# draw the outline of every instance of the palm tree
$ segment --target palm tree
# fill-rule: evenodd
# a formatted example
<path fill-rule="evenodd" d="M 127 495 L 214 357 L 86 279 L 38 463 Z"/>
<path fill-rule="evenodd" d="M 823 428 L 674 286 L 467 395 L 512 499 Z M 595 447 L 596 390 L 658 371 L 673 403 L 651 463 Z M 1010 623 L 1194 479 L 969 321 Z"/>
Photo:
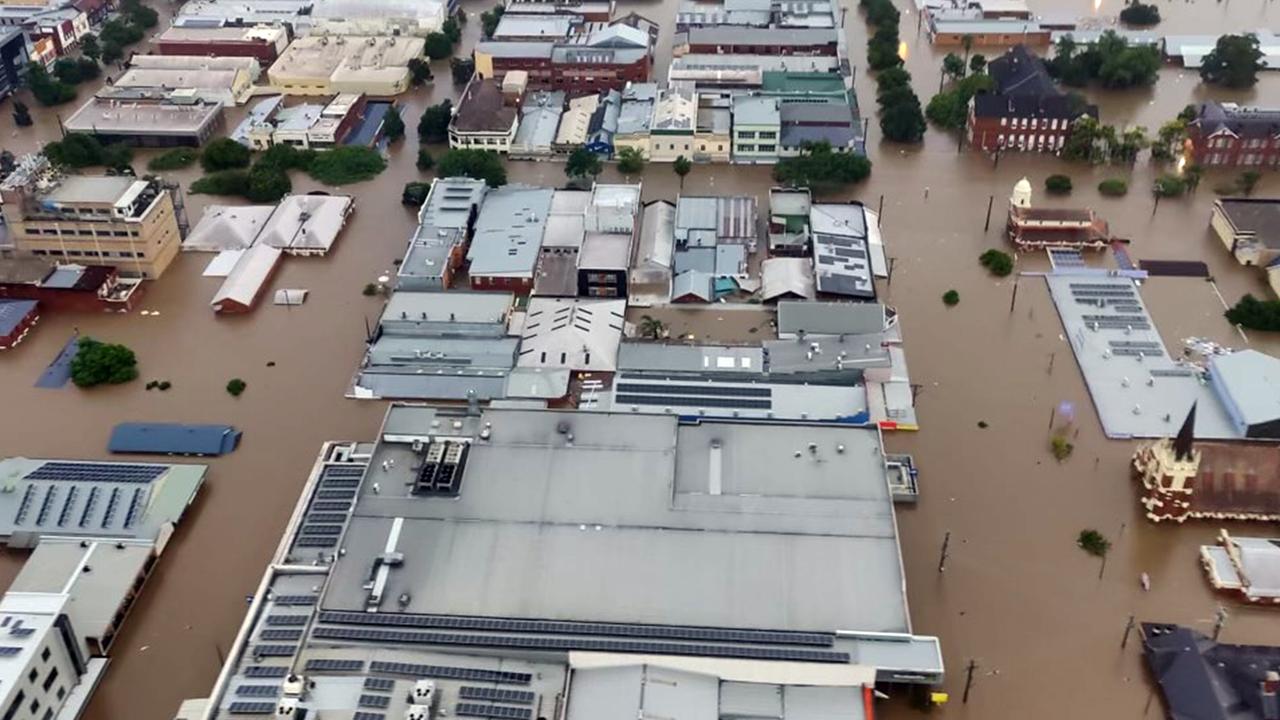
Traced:
<path fill-rule="evenodd" d="M 640 319 L 639 330 L 642 337 L 656 340 L 661 338 L 666 333 L 666 327 L 663 322 L 647 314 Z"/>
<path fill-rule="evenodd" d="M 691 171 L 692 167 L 691 161 L 681 154 L 675 160 L 673 166 L 674 171 L 680 178 L 680 186 L 682 190 L 685 177 Z"/>
<path fill-rule="evenodd" d="M 965 34 L 962 36 L 961 43 L 965 52 L 964 59 L 965 66 L 969 61 L 970 53 L 974 43 L 974 37 L 970 34 Z"/>

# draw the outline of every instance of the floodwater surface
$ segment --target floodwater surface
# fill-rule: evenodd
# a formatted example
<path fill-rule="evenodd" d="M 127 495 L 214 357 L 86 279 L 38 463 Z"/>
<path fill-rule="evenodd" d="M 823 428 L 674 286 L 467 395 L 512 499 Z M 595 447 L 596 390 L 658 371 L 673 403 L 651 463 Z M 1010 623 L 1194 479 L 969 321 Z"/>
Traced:
<path fill-rule="evenodd" d="M 952 701 L 933 715 L 950 718 L 1155 718 L 1136 637 L 1120 649 L 1127 619 L 1179 622 L 1209 631 L 1217 601 L 1198 566 L 1197 547 L 1214 539 L 1217 523 L 1155 526 L 1143 519 L 1126 466 L 1134 443 L 1105 440 L 1042 280 L 1033 277 L 991 279 L 976 261 L 983 249 L 1002 246 L 1004 210 L 1012 185 L 1025 174 L 1038 190 L 1051 172 L 1073 175 L 1074 195 L 1036 203 L 1095 207 L 1131 245 L 1134 258 L 1204 259 L 1223 297 L 1269 292 L 1256 269 L 1238 267 L 1207 231 L 1212 189 L 1235 174 L 1208 174 L 1196 195 L 1155 205 L 1147 189 L 1158 171 L 1148 164 L 1091 168 L 1044 157 L 1007 155 L 998 161 L 956 147 L 955 135 L 932 130 L 919 148 L 882 143 L 874 119 L 868 153 L 876 165 L 870 181 L 834 198 L 883 205 L 883 233 L 895 266 L 891 282 L 878 284 L 883 300 L 899 309 L 922 430 L 886 437 L 890 450 L 914 453 L 921 472 L 921 501 L 898 514 L 914 631 L 942 637 Z M 244 317 L 215 317 L 207 304 L 220 280 L 200 277 L 208 255 L 184 255 L 147 292 L 142 315 L 48 315 L 21 346 L 0 356 L 0 456 L 104 458 L 107 435 L 116 421 L 230 422 L 245 432 L 239 450 L 211 461 L 208 482 L 114 645 L 112 665 L 86 713 L 87 720 L 168 720 L 183 699 L 206 694 L 322 441 L 373 438 L 386 403 L 347 401 L 342 393 L 361 354 L 366 323 L 376 321 L 381 301 L 361 296 L 362 286 L 393 270 L 413 227 L 413 212 L 398 202 L 403 183 L 419 178 L 413 129 L 424 106 L 457 95 L 444 62 L 436 62 L 436 82 L 402 98 L 410 137 L 391 148 L 389 170 L 373 181 L 349 186 L 358 209 L 328 258 L 286 258 L 271 287 L 309 288 L 307 304 L 289 309 L 265 303 Z M 1188 103 L 1208 97 L 1280 105 L 1280 73 L 1265 74 L 1255 90 L 1232 93 L 1205 89 L 1194 72 L 1168 67 L 1153 90 L 1090 93 L 1107 123 L 1157 127 Z M 94 391 L 36 389 L 35 379 L 74 330 L 134 347 L 140 359 L 141 381 Z M 1202 279 L 1157 278 L 1142 291 L 1174 354 L 1185 336 L 1203 336 L 1240 348 L 1247 342 L 1224 320 L 1215 287 Z M 1207 32 L 1276 26 L 1280 14 L 1268 0 L 1158 2 L 1165 19 L 1158 32 Z M 756 316 L 729 309 L 665 314 L 674 331 L 704 338 L 761 337 L 770 331 Z M 764 205 L 770 181 L 768 167 L 699 166 L 683 181 L 686 193 L 754 193 Z M 915 10 L 903 8 L 902 30 L 917 91 L 925 103 L 937 85 L 941 56 L 916 29 Z M 20 154 L 58 137 L 56 114 L 29 100 L 38 126 L 16 130 L 8 102 L 0 103 L 0 145 Z M 1230 605 L 1225 641 L 1280 644 L 1280 621 L 1269 611 Z M 1058 464 L 1048 452 L 1052 409 L 1064 400 L 1074 403 L 1073 456 Z M 676 1 L 618 3 L 664 24 L 658 68 L 667 66 Z M 676 197 L 681 185 L 669 166 L 649 166 L 641 177 L 645 200 Z M 1035 11 L 1114 15 L 1117 1 L 1033 0 Z M 554 186 L 565 181 L 561 164 L 512 163 L 510 179 Z M 1075 536 L 1094 527 L 1114 542 L 1105 566 L 1075 547 Z M 846 22 L 854 66 L 864 59 L 866 30 L 852 4 Z M 1130 196 L 1106 200 L 1094 190 L 1101 178 L 1129 177 Z M 475 42 L 484 3 L 467 0 L 466 50 Z M 873 80 L 859 71 L 856 83 L 865 113 L 874 111 Z M 26 556 L 0 553 L 0 580 L 8 581 Z M 889 719 L 916 716 L 900 697 L 882 708 Z M 1249 333 L 1249 346 L 1280 354 L 1280 341 Z M 209 197 L 186 196 L 187 213 L 194 224 Z M 1273 535 L 1274 526 L 1235 524 L 1234 534 Z M 976 662 L 970 702 L 961 704 L 966 664 Z M 246 394 L 234 399 L 223 388 L 233 376 L 248 381 Z M 1021 271 L 1047 270 L 1043 257 L 1019 257 Z M 949 288 L 960 292 L 960 305 L 947 309 L 939 298 Z M 937 571 L 942 541 L 951 532 L 945 573 Z M 151 378 L 173 383 L 167 393 L 142 389 Z M 200 173 L 193 169 L 171 175 L 185 187 Z M 1257 194 L 1275 193 L 1280 185 L 1268 174 Z M 308 178 L 294 174 L 296 191 L 317 189 Z M 1150 593 L 1138 587 L 1143 571 L 1153 580 Z M 983 227 L 990 198 L 995 204 L 989 231 Z M 600 179 L 622 180 L 612 167 Z"/>

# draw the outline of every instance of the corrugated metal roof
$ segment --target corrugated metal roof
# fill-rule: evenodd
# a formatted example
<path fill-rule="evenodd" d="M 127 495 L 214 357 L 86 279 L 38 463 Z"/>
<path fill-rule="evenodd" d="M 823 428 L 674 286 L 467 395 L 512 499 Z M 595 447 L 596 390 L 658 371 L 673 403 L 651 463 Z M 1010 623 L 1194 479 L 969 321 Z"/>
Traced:
<path fill-rule="evenodd" d="M 476 223 L 475 231 L 467 257 L 472 275 L 486 276 L 531 277 L 540 247 L 553 193 L 552 188 L 539 188 L 517 185 L 508 185 L 490 191 L 486 196 Z"/>

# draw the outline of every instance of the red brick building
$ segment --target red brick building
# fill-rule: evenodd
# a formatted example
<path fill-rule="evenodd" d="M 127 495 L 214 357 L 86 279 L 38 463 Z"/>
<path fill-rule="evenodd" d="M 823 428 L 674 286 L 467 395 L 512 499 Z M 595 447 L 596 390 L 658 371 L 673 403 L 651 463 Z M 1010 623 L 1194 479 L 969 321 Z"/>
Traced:
<path fill-rule="evenodd" d="M 623 90 L 628 83 L 649 81 L 652 68 L 652 54 L 648 33 L 626 25 L 614 24 L 591 33 L 551 42 L 518 41 L 514 42 L 480 42 L 475 49 L 476 74 L 483 79 L 502 79 L 508 71 L 521 70 L 528 72 L 528 89 L 562 89 L 572 96 L 595 94 L 605 90 Z"/>
<path fill-rule="evenodd" d="M 156 37 L 154 41 L 157 55 L 172 55 L 255 57 L 264 69 L 274 62 L 287 46 L 289 41 L 288 30 L 278 27 L 261 27 L 241 28 L 233 27 L 205 28 L 171 27 Z"/>
<path fill-rule="evenodd" d="M 1056 153 L 1062 148 L 1075 121 L 1084 116 L 1097 117 L 1097 107 L 1061 91 L 1049 76 L 1043 61 L 1024 45 L 1019 45 L 989 64 L 988 72 L 994 83 L 993 92 L 976 95 L 971 102 L 967 128 L 967 139 L 970 146 L 988 152 L 1007 150 Z"/>
<path fill-rule="evenodd" d="M 16 345 L 24 339 L 28 331 L 38 321 L 38 303 L 30 300 L 0 300 L 0 350 L 8 349 Z"/>
<path fill-rule="evenodd" d="M 693 27 L 677 36 L 675 42 L 675 54 L 731 54 L 785 56 L 837 56 L 838 31 L 830 28 L 764 28 L 725 26 L 706 27 Z"/>
<path fill-rule="evenodd" d="M 122 281 L 114 267 L 98 266 L 64 265 L 57 266 L 41 258 L 23 257 L 6 262 L 0 272 L 0 302 L 17 299 L 38 301 L 46 312 L 94 312 L 131 310 L 143 295 L 142 286 L 136 281 Z"/>
<path fill-rule="evenodd" d="M 1266 109 L 1241 107 L 1233 103 L 1210 102 L 1199 105 L 1196 118 L 1189 123 L 1187 131 L 1190 160 L 1199 165 L 1209 167 L 1233 166 L 1275 168 L 1280 164 L 1280 109 Z"/>

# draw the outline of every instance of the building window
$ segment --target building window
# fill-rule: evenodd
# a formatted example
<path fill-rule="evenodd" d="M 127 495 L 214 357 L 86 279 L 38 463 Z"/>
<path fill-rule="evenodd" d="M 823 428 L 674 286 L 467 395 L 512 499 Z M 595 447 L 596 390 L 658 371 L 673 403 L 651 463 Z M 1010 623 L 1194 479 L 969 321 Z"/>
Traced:
<path fill-rule="evenodd" d="M 28 674 L 27 678 L 29 683 L 34 683 L 38 675 L 38 670 L 33 667 Z"/>
<path fill-rule="evenodd" d="M 58 687 L 56 694 L 57 699 L 60 701 L 65 697 L 66 691 L 64 687 L 60 686 Z"/>
<path fill-rule="evenodd" d="M 30 705 L 30 711 L 33 715 L 38 712 L 40 707 L 40 702 L 38 698 L 33 699 Z"/>
<path fill-rule="evenodd" d="M 25 690 L 19 689 L 15 697 L 13 702 L 6 711 L 3 716 L 3 720 L 12 720 L 21 708 L 22 705 L 25 700 Z"/>
<path fill-rule="evenodd" d="M 737 136 L 741 139 L 755 139 L 757 134 L 753 131 L 740 131 Z"/>
<path fill-rule="evenodd" d="M 50 688 L 57 679 L 59 674 L 58 667 L 53 667 L 42 684 L 42 687 L 45 692 L 48 692 Z"/>
<path fill-rule="evenodd" d="M 759 139 L 767 139 L 771 140 L 776 139 L 778 133 L 771 131 L 763 131 L 759 133 Z"/>
<path fill-rule="evenodd" d="M 1000 123 L 1002 127 L 1006 127 L 1008 124 L 1008 118 L 1006 117 L 1002 117 L 1000 121 Z"/>
<path fill-rule="evenodd" d="M 44 714 L 43 720 L 52 720 L 53 716 L 53 710 L 51 706 L 50 708 L 46 709 L 45 716 Z"/>
<path fill-rule="evenodd" d="M 776 146 L 771 144 L 767 145 L 762 145 L 758 146 L 759 152 L 766 153 L 771 153 L 776 151 Z"/>

